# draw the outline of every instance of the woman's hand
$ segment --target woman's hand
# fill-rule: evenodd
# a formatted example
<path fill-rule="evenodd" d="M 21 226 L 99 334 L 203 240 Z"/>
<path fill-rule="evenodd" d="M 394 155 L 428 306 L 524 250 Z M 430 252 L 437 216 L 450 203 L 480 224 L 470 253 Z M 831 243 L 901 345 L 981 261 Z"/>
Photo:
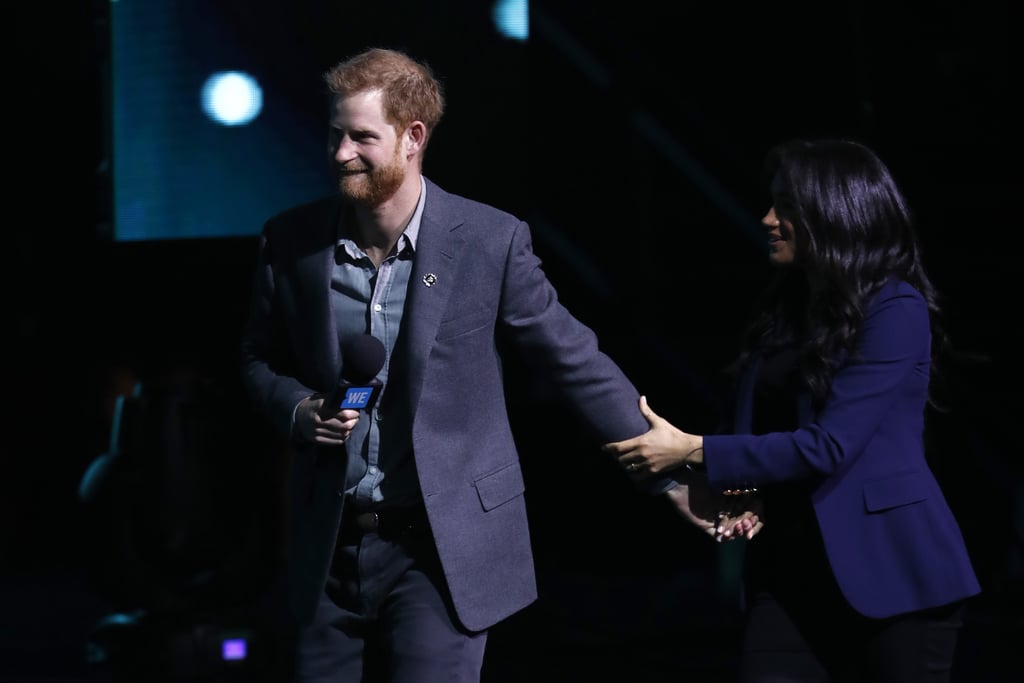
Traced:
<path fill-rule="evenodd" d="M 685 464 L 699 464 L 703 462 L 702 446 L 703 437 L 686 433 L 678 429 L 655 413 L 647 404 L 646 397 L 641 396 L 639 402 L 640 410 L 650 425 L 650 429 L 645 433 L 633 438 L 604 445 L 603 450 L 612 454 L 626 471 L 632 475 L 640 477 L 646 477 L 675 469 Z"/>
<path fill-rule="evenodd" d="M 743 538 L 750 541 L 763 527 L 763 502 L 759 497 L 750 495 L 741 496 L 722 496 L 730 500 L 722 512 L 714 535 L 718 542 Z"/>

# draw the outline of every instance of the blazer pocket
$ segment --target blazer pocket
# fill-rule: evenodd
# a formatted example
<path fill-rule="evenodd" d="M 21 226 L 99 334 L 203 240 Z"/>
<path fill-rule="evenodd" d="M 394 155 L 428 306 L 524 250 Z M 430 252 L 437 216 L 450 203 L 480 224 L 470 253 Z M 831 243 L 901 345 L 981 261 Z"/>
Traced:
<path fill-rule="evenodd" d="M 871 512 L 878 512 L 919 502 L 926 499 L 929 494 L 929 489 L 927 476 L 918 472 L 908 472 L 884 479 L 869 481 L 864 484 L 863 492 L 866 511 Z"/>
<path fill-rule="evenodd" d="M 524 493 L 525 485 L 521 469 L 517 464 L 513 463 L 497 471 L 480 478 L 474 482 L 481 505 L 486 512 L 493 509 Z"/>
<path fill-rule="evenodd" d="M 451 319 L 444 320 L 440 323 L 436 337 L 437 341 L 451 338 L 477 330 L 493 322 L 494 318 L 493 314 L 487 311 L 481 310 L 477 310 L 463 314 Z"/>

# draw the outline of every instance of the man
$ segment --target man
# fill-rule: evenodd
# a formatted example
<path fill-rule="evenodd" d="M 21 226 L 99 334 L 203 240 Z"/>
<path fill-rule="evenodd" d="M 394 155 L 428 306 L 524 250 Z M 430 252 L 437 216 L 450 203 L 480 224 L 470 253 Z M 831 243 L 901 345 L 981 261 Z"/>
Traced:
<path fill-rule="evenodd" d="M 302 627 L 297 661 L 301 681 L 385 680 L 394 683 L 479 680 L 488 628 L 536 600 L 537 593 L 524 498 L 524 482 L 506 410 L 500 348 L 519 352 L 593 432 L 595 446 L 636 436 L 649 428 L 638 408 L 639 392 L 599 348 L 595 335 L 560 304 L 533 251 L 528 225 L 508 213 L 449 193 L 421 175 L 424 152 L 445 108 L 442 87 L 425 65 L 393 50 L 370 49 L 337 65 L 324 76 L 331 97 L 330 150 L 338 180 L 338 195 L 287 210 L 265 224 L 242 348 L 244 381 L 255 405 L 292 445 L 292 514 L 288 548 L 290 606 Z M 384 343 L 383 390 L 369 411 L 324 409 L 324 397 L 346 372 L 345 345 L 367 333 Z"/>

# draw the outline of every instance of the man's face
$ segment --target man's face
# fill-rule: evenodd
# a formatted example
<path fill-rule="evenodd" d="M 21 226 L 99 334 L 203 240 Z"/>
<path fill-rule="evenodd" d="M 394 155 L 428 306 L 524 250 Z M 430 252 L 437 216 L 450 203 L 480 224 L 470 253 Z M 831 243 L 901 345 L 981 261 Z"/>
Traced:
<path fill-rule="evenodd" d="M 329 149 L 332 156 L 332 165 L 338 181 L 338 189 L 342 196 L 354 202 L 369 206 L 378 206 L 393 197 L 406 177 L 408 161 L 403 152 L 402 137 L 392 124 L 384 119 L 380 91 L 371 91 L 333 100 L 330 122 Z"/>

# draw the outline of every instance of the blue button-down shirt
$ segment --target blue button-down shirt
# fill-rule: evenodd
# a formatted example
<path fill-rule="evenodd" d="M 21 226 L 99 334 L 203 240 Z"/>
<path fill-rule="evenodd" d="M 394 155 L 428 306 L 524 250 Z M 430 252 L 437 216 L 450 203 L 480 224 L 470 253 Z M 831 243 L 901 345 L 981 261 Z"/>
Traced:
<path fill-rule="evenodd" d="M 386 361 L 377 378 L 383 383 L 384 388 L 371 412 L 363 415 L 347 441 L 348 463 L 345 492 L 361 510 L 383 504 L 405 506 L 419 500 L 421 496 L 412 455 L 411 422 L 408 399 L 408 384 L 401 350 L 403 313 L 427 188 L 421 177 L 421 193 L 416 210 L 392 251 L 377 268 L 348 233 L 339 232 L 332 278 L 331 304 L 338 328 L 339 344 L 350 337 L 368 332 L 382 342 L 386 350 Z"/>

